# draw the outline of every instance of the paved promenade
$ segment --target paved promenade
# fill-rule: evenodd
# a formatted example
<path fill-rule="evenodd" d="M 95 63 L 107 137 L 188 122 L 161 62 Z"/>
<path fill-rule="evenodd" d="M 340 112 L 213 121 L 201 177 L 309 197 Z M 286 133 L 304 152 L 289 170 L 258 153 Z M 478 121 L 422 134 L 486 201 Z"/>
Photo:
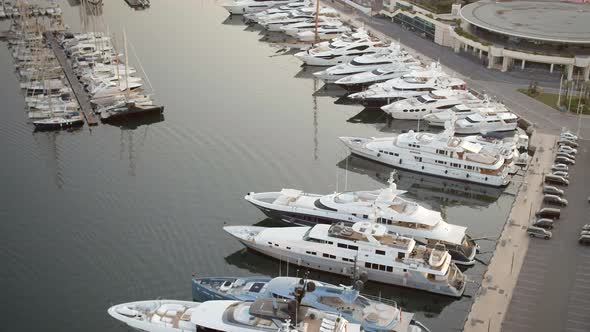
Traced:
<path fill-rule="evenodd" d="M 534 212 L 540 207 L 542 198 L 542 187 L 543 171 L 551 167 L 553 156 L 553 148 L 556 140 L 555 136 L 536 133 L 532 136 L 531 145 L 538 147 L 551 147 L 549 148 L 538 148 L 527 171 L 522 185 L 512 208 L 509 218 L 497 243 L 496 249 L 485 274 L 480 288 L 477 293 L 471 311 L 465 321 L 464 332 L 484 332 L 501 331 L 502 322 L 506 315 L 529 245 L 529 238 L 526 232 L 527 227 L 534 216 Z"/>
<path fill-rule="evenodd" d="M 556 135 L 565 127 L 575 132 L 580 126 L 580 136 L 590 138 L 590 116 L 583 116 L 580 120 L 575 114 L 564 114 L 517 91 L 518 88 L 526 88 L 532 78 L 528 74 L 516 75 L 517 71 L 504 73 L 497 70 L 491 70 L 481 64 L 478 58 L 465 53 L 456 53 L 450 48 L 441 46 L 423 38 L 413 32 L 404 29 L 399 25 L 392 22 L 388 19 L 372 17 L 358 12 L 354 12 L 348 7 L 338 2 L 324 2 L 340 11 L 342 17 L 349 20 L 351 24 L 358 27 L 363 26 L 380 38 L 398 41 L 426 62 L 438 60 L 446 68 L 447 72 L 455 74 L 465 80 L 471 88 L 487 94 L 503 102 L 520 116 L 532 122 L 538 131 Z M 559 84 L 559 79 L 544 81 L 534 77 L 543 86 L 558 88 Z"/>

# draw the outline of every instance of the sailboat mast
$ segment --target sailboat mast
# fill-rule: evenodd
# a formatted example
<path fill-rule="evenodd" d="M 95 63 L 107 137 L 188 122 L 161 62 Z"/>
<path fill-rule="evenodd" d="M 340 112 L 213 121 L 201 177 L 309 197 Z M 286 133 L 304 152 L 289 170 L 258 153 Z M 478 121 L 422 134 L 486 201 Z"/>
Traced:
<path fill-rule="evenodd" d="M 316 0 L 316 4 L 315 21 L 315 43 L 319 43 L 318 28 L 319 15 L 320 5 L 319 7 L 320 0 Z"/>
<path fill-rule="evenodd" d="M 127 100 L 129 97 L 129 91 L 128 72 L 128 58 L 127 43 L 126 34 L 125 30 L 123 30 L 124 38 L 124 42 L 125 62 L 125 76 L 126 90 L 126 94 Z"/>

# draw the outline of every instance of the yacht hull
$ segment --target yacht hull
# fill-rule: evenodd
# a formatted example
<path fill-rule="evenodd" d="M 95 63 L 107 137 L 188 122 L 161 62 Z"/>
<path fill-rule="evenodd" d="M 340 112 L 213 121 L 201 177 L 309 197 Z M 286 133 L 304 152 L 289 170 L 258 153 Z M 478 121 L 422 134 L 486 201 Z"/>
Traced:
<path fill-rule="evenodd" d="M 457 180 L 471 182 L 498 187 L 507 185 L 510 181 L 509 177 L 487 176 L 482 174 L 476 175 L 464 171 L 452 169 L 450 172 L 448 167 L 433 164 L 417 162 L 412 156 L 409 156 L 395 157 L 379 153 L 352 142 L 353 138 L 341 137 L 341 141 L 348 147 L 352 154 L 381 163 L 394 167 L 416 172 Z M 402 161 L 406 157 L 406 162 Z"/>
<path fill-rule="evenodd" d="M 275 246 L 271 246 L 236 237 L 243 245 L 250 249 L 273 258 L 283 261 L 287 261 L 302 267 L 335 274 L 347 276 L 352 276 L 356 268 L 359 273 L 366 272 L 369 280 L 387 284 L 416 289 L 438 294 L 456 297 L 461 297 L 465 286 L 460 289 L 453 288 L 446 284 L 442 283 L 438 284 L 430 281 L 422 274 L 417 272 L 411 271 L 404 272 L 400 271 L 395 271 L 391 272 L 367 269 L 363 266 L 354 266 L 357 264 L 337 260 L 333 261 L 310 255 L 302 255 L 289 250 L 284 250 Z"/>
<path fill-rule="evenodd" d="M 125 111 L 115 112 L 106 112 L 101 113 L 101 121 L 106 123 L 113 122 L 126 119 L 163 113 L 164 106 L 134 106 Z"/>
<path fill-rule="evenodd" d="M 286 223 L 298 226 L 313 226 L 317 224 L 332 224 L 342 222 L 351 225 L 355 222 L 360 222 L 361 220 L 350 221 L 339 218 L 331 218 L 327 216 L 317 216 L 312 214 L 308 214 L 303 212 L 285 211 L 274 209 L 264 206 L 258 204 L 254 201 L 249 200 L 250 203 L 256 207 L 269 218 L 282 221 Z M 475 256 L 478 246 L 469 237 L 470 248 L 464 249 L 461 245 L 449 243 L 444 243 L 451 256 L 453 261 L 458 265 L 467 266 L 471 266 L 475 264 Z M 414 236 L 413 237 L 416 241 L 421 244 L 427 245 L 427 239 L 421 239 Z"/>

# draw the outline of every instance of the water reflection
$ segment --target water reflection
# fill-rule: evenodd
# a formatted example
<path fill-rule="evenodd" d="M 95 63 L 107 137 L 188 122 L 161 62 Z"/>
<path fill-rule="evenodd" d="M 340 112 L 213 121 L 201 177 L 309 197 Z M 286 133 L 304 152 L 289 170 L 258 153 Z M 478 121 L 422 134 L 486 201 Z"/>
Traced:
<path fill-rule="evenodd" d="M 497 201 L 503 192 L 503 188 L 499 188 L 432 176 L 400 169 L 396 169 L 396 182 L 399 188 L 407 191 L 418 200 L 427 202 L 431 204 L 435 202 L 443 206 L 481 206 L 485 207 Z M 368 176 L 373 179 L 386 185 L 393 167 L 379 163 L 354 155 L 350 155 L 336 164 L 341 169 Z"/>
<path fill-rule="evenodd" d="M 285 260 L 277 260 L 248 249 L 242 249 L 225 257 L 226 263 L 247 271 L 251 274 L 259 274 L 273 277 L 280 276 L 287 276 L 300 277 L 309 272 L 309 278 L 337 285 L 351 285 L 353 278 L 308 269 L 300 267 L 293 263 L 289 263 Z M 364 286 L 363 293 L 396 301 L 403 309 L 413 312 L 420 313 L 427 317 L 434 317 L 439 315 L 446 306 L 459 300 L 444 296 L 421 291 L 374 282 L 367 282 Z"/>
<path fill-rule="evenodd" d="M 112 119 L 106 124 L 113 126 L 118 127 L 124 130 L 134 130 L 142 126 L 147 126 L 164 121 L 164 114 L 160 113 L 156 113 L 150 114 L 140 116 L 140 117 L 120 119 Z"/>
<path fill-rule="evenodd" d="M 221 24 L 226 25 L 245 26 L 246 24 L 242 15 L 228 15 L 222 22 Z"/>

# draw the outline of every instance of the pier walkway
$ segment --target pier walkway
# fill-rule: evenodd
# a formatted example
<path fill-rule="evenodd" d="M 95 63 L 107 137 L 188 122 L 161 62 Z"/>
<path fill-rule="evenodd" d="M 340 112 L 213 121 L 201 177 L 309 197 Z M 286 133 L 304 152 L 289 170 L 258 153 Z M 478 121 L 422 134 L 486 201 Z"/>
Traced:
<path fill-rule="evenodd" d="M 496 249 L 484 277 L 464 326 L 463 332 L 487 332 L 502 331 L 502 323 L 506 316 L 512 299 L 519 296 L 515 289 L 529 246 L 529 242 L 538 241 L 550 243 L 560 239 L 553 239 L 548 241 L 540 239 L 529 239 L 526 230 L 542 202 L 543 173 L 552 166 L 556 137 L 535 132 L 530 143 L 537 148 L 514 203 L 511 212 L 500 237 L 497 242 Z M 539 284 L 538 288 L 553 287 L 549 284 Z M 531 308 L 522 308 L 527 311 Z"/>
<path fill-rule="evenodd" d="M 78 102 L 82 113 L 83 113 L 87 123 L 89 126 L 98 125 L 98 120 L 93 111 L 88 94 L 82 86 L 68 61 L 63 49 L 59 45 L 59 43 L 53 34 L 46 32 L 45 36 L 48 41 L 66 76 Z"/>

